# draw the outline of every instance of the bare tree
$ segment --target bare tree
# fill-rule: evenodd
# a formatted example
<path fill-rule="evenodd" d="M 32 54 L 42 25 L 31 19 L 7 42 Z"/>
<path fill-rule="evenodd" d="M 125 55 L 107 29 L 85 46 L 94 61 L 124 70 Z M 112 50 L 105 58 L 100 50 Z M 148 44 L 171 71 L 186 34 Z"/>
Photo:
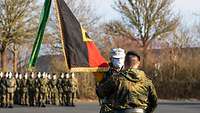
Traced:
<path fill-rule="evenodd" d="M 126 37 L 132 38 L 136 38 L 133 40 L 139 40 L 140 44 L 143 49 L 144 58 L 143 63 L 144 69 L 145 67 L 145 59 L 147 54 L 147 50 L 149 46 L 155 39 L 162 38 L 166 37 L 168 34 L 175 30 L 179 23 L 179 16 L 174 15 L 172 12 L 172 6 L 173 0 L 117 0 L 115 4 L 116 4 L 114 8 L 122 15 L 124 23 L 126 23 L 124 25 L 126 29 L 124 30 L 128 30 L 128 36 Z M 118 30 L 113 32 L 122 32 L 120 28 Z"/>
<path fill-rule="evenodd" d="M 180 29 L 176 29 L 178 30 L 174 33 L 173 34 L 172 45 L 173 43 L 172 47 L 179 48 L 186 48 L 191 46 L 193 42 L 192 41 L 192 37 L 193 37 L 191 33 L 190 34 L 191 31 L 187 29 L 181 28 Z"/>
<path fill-rule="evenodd" d="M 1 46 L 0 50 L 1 56 L 1 64 L 3 69 L 1 70 L 6 71 L 7 71 L 7 54 L 6 52 L 8 48 L 9 48 L 11 44 L 15 45 L 16 44 L 22 44 L 23 42 L 28 40 L 33 37 L 33 34 L 35 30 L 36 26 L 34 18 L 37 14 L 33 12 L 36 9 L 32 6 L 36 6 L 35 5 L 33 0 L 1 0 L 0 3 L 0 38 L 1 36 L 0 41 Z M 14 47 L 16 46 L 12 46 L 10 47 Z M 16 51 L 16 50 L 17 49 L 13 50 Z"/>

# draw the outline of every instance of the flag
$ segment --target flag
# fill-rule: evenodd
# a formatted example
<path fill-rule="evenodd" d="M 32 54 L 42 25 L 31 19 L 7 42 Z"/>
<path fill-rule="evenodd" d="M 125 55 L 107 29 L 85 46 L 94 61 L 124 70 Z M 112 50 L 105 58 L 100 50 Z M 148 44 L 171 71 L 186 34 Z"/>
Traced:
<path fill-rule="evenodd" d="M 31 57 L 30 57 L 28 65 L 29 69 L 34 66 L 35 66 L 39 52 L 43 38 L 44 33 L 47 21 L 48 21 L 48 19 L 50 11 L 51 4 L 52 0 L 45 0 L 44 5 L 42 11 L 40 15 L 40 20 L 38 29 L 35 42 L 34 41 L 34 45 L 32 51 Z"/>
<path fill-rule="evenodd" d="M 57 5 L 59 21 L 61 29 L 62 36 L 62 41 L 65 59 L 66 59 L 66 63 L 69 69 L 73 72 L 97 72 L 107 70 L 108 66 L 108 64 L 106 60 L 102 57 L 98 49 L 92 39 L 88 36 L 87 32 L 83 29 L 79 22 L 73 14 L 69 7 L 67 5 L 64 0 L 57 0 Z"/>

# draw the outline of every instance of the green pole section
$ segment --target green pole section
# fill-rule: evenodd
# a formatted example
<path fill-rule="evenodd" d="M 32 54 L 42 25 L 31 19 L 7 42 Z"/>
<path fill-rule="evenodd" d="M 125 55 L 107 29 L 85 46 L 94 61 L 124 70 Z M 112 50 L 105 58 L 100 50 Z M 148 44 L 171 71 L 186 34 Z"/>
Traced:
<path fill-rule="evenodd" d="M 32 51 L 31 57 L 30 57 L 28 65 L 28 69 L 31 70 L 31 68 L 35 66 L 37 59 L 37 58 L 39 54 L 40 49 L 43 38 L 44 33 L 47 21 L 48 21 L 49 13 L 50 13 L 50 9 L 52 0 L 45 0 L 44 5 L 42 11 L 40 15 L 40 20 L 38 29 L 36 39 L 34 43 L 34 45 Z"/>

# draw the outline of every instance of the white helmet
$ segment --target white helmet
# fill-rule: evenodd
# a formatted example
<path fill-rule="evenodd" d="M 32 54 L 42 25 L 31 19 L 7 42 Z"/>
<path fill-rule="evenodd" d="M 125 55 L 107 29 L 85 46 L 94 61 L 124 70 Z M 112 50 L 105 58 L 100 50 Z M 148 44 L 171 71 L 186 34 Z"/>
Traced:
<path fill-rule="evenodd" d="M 47 73 L 43 72 L 42 77 L 45 78 L 46 78 L 46 74 Z"/>
<path fill-rule="evenodd" d="M 48 77 L 48 73 L 45 72 L 45 77 Z"/>
<path fill-rule="evenodd" d="M 66 78 L 69 78 L 69 73 L 66 73 L 65 77 L 66 75 Z"/>
<path fill-rule="evenodd" d="M 22 79 L 22 74 L 19 74 L 19 79 Z"/>
<path fill-rule="evenodd" d="M 19 76 L 19 74 L 17 72 L 15 75 L 16 80 Z"/>
<path fill-rule="evenodd" d="M 48 79 L 51 79 L 51 77 L 52 79 L 51 74 L 49 74 L 47 75 Z"/>
<path fill-rule="evenodd" d="M 113 58 L 125 58 L 125 50 L 120 48 L 113 48 L 112 50 L 111 48 L 110 57 Z"/>
<path fill-rule="evenodd" d="M 5 76 L 7 79 L 9 75 L 8 72 L 6 72 Z"/>
<path fill-rule="evenodd" d="M 30 77 L 33 78 L 34 78 L 35 74 L 36 73 L 32 72 Z"/>
<path fill-rule="evenodd" d="M 64 73 L 62 73 L 61 76 L 61 78 L 64 78 Z"/>
<path fill-rule="evenodd" d="M 56 80 L 56 74 L 53 75 L 53 80 Z"/>
<path fill-rule="evenodd" d="M 39 72 L 37 76 L 38 76 L 39 79 L 41 76 L 41 72 Z"/>
<path fill-rule="evenodd" d="M 8 78 L 12 78 L 12 72 L 9 72 L 8 77 Z"/>
<path fill-rule="evenodd" d="M 4 75 L 2 71 L 0 74 L 0 78 L 3 78 L 3 74 Z"/>
<path fill-rule="evenodd" d="M 28 73 L 25 73 L 24 77 L 26 78 L 24 79 L 28 79 Z"/>
<path fill-rule="evenodd" d="M 71 75 L 72 78 L 75 78 L 75 74 L 73 72 Z"/>

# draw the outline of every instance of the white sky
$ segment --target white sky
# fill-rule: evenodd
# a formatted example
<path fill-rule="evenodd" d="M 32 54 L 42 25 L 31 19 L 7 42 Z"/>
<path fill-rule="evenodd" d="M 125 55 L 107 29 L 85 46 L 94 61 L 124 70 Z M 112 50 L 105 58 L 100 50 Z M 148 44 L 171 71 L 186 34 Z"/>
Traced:
<path fill-rule="evenodd" d="M 194 14 L 200 14 L 200 0 L 175 0 L 174 5 L 174 10 L 175 12 L 179 12 L 182 15 L 184 23 L 187 25 L 189 25 L 194 22 L 198 20 L 196 15 Z M 114 11 L 112 7 L 113 5 L 115 0 L 93 0 L 93 4 L 92 4 L 95 8 L 97 10 L 97 14 L 101 16 L 102 16 L 102 21 L 108 21 L 112 19 L 116 19 L 120 17 L 119 16 L 118 14 L 115 10 Z"/>

